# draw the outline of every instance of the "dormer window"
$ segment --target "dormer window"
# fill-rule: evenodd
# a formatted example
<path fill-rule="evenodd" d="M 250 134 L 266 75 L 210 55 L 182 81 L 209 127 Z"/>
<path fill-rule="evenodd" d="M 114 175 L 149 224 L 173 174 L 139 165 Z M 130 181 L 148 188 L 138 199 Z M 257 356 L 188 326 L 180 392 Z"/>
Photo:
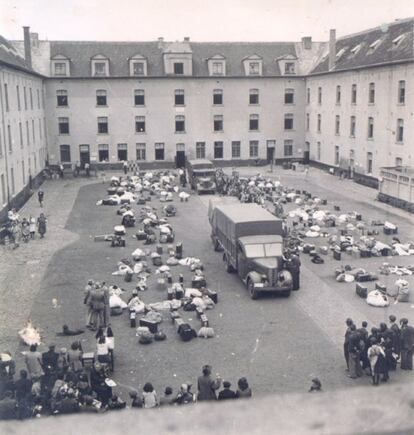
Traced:
<path fill-rule="evenodd" d="M 245 74 L 251 76 L 258 76 L 262 75 L 262 59 L 259 55 L 255 54 L 243 59 Z"/>
<path fill-rule="evenodd" d="M 174 74 L 179 75 L 183 75 L 184 73 L 184 64 L 181 62 L 174 62 L 173 66 L 174 70 Z"/>
<path fill-rule="evenodd" d="M 341 48 L 343 49 L 340 49 L 336 55 L 336 59 L 337 61 L 340 60 L 341 57 L 345 54 L 346 50 L 346 48 Z"/>
<path fill-rule="evenodd" d="M 258 62 L 249 62 L 249 75 L 259 75 L 260 73 L 260 63 Z"/>
<path fill-rule="evenodd" d="M 146 76 L 147 74 L 147 62 L 145 58 L 140 55 L 136 55 L 129 59 L 130 67 L 130 75 L 133 76 Z"/>
<path fill-rule="evenodd" d="M 297 57 L 293 55 L 289 54 L 288 55 L 284 55 L 275 59 L 278 65 L 279 69 L 281 75 L 295 75 L 297 70 Z"/>
<path fill-rule="evenodd" d="M 354 55 L 355 55 L 359 52 L 362 47 L 362 44 L 359 44 L 357 45 L 351 49 L 351 53 Z"/>
<path fill-rule="evenodd" d="M 295 74 L 295 63 L 293 62 L 286 62 L 285 65 L 285 74 Z"/>
<path fill-rule="evenodd" d="M 58 56 L 54 56 L 51 60 L 51 73 L 53 76 L 60 77 L 66 77 L 70 75 L 70 66 L 69 59 L 64 56 L 60 55 L 56 55 Z"/>
<path fill-rule="evenodd" d="M 109 59 L 102 55 L 97 55 L 91 59 L 91 70 L 92 76 L 97 77 L 104 77 L 109 76 Z"/>
<path fill-rule="evenodd" d="M 383 40 L 380 38 L 379 38 L 369 45 L 369 48 L 367 54 L 372 54 L 379 46 L 382 42 Z"/>
<path fill-rule="evenodd" d="M 218 54 L 211 57 L 213 58 L 208 59 L 208 63 L 209 75 L 212 76 L 221 76 L 225 75 L 225 60 L 224 56 Z"/>
<path fill-rule="evenodd" d="M 402 42 L 405 38 L 406 34 L 402 34 L 392 40 L 393 48 L 397 48 Z"/>

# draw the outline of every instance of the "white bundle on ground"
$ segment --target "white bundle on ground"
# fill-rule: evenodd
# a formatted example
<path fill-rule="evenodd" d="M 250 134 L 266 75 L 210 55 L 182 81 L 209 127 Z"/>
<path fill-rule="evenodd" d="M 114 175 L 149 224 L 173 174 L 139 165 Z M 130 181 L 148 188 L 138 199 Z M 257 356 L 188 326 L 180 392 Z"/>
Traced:
<path fill-rule="evenodd" d="M 388 297 L 379 291 L 378 290 L 374 290 L 370 292 L 369 292 L 366 300 L 367 304 L 372 306 L 379 307 L 384 307 L 389 306 L 389 302 Z"/>
<path fill-rule="evenodd" d="M 193 298 L 197 297 L 201 298 L 202 296 L 202 292 L 199 290 L 195 288 L 186 288 L 185 291 L 185 297 L 189 297 Z"/>
<path fill-rule="evenodd" d="M 412 255 L 414 254 L 414 250 L 410 248 L 410 244 L 405 244 L 397 243 L 393 245 L 393 247 L 398 255 L 401 256 L 405 256 Z"/>
<path fill-rule="evenodd" d="M 211 327 L 210 327 L 205 326 L 201 327 L 197 334 L 199 338 L 212 338 L 215 336 L 214 329 Z"/>
<path fill-rule="evenodd" d="M 133 270 L 127 265 L 123 263 L 118 263 L 118 270 L 112 273 L 113 276 L 121 275 L 121 276 L 126 274 L 127 272 L 132 274 L 133 272 Z"/>
<path fill-rule="evenodd" d="M 189 194 L 183 191 L 181 192 L 180 192 L 178 196 L 180 197 L 178 198 L 185 200 L 189 198 L 190 196 Z"/>
<path fill-rule="evenodd" d="M 109 300 L 109 304 L 110 308 L 116 308 L 118 307 L 124 309 L 128 307 L 127 303 L 126 302 L 122 300 L 120 296 L 116 294 L 111 294 Z"/>
<path fill-rule="evenodd" d="M 145 253 L 142 249 L 138 248 L 134 250 L 132 254 L 132 258 L 136 261 L 140 260 L 143 257 L 145 257 Z"/>
<path fill-rule="evenodd" d="M 30 346 L 35 344 L 38 345 L 41 343 L 41 337 L 40 332 L 37 328 L 33 326 L 30 320 L 29 320 L 24 328 L 19 331 L 18 333 L 23 342 L 27 345 Z"/>

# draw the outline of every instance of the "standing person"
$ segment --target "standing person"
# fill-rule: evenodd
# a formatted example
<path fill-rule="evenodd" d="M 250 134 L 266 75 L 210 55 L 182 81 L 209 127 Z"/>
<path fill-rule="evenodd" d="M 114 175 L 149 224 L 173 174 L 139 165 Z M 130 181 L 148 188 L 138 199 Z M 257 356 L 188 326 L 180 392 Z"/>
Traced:
<path fill-rule="evenodd" d="M 33 239 L 35 238 L 36 226 L 36 221 L 34 217 L 30 216 L 29 221 L 29 230 L 31 239 Z"/>
<path fill-rule="evenodd" d="M 41 213 L 37 221 L 38 231 L 40 235 L 40 238 L 44 238 L 44 236 L 46 232 L 46 226 L 47 220 L 43 213 Z"/>
<path fill-rule="evenodd" d="M 110 367 L 111 371 L 114 371 L 114 348 L 115 344 L 114 339 L 114 335 L 111 326 L 107 326 L 106 336 L 106 340 L 108 348 L 110 359 Z"/>
<path fill-rule="evenodd" d="M 82 363 L 82 351 L 80 348 L 80 342 L 75 341 L 71 345 L 71 347 L 68 352 L 68 361 L 70 366 L 75 373 L 77 373 L 81 372 L 83 368 Z"/>
<path fill-rule="evenodd" d="M 59 175 L 62 180 L 64 177 L 64 167 L 62 163 L 60 163 L 59 166 Z"/>
<path fill-rule="evenodd" d="M 217 400 L 216 392 L 220 387 L 221 383 L 221 379 L 218 375 L 214 380 L 211 374 L 212 367 L 208 365 L 204 365 L 202 369 L 202 376 L 198 376 L 198 393 L 197 398 L 199 401 L 212 400 Z"/>
<path fill-rule="evenodd" d="M 396 322 L 396 316 L 394 315 L 390 315 L 389 318 L 390 324 L 389 328 L 393 333 L 393 343 L 394 351 L 397 356 L 397 359 L 399 359 L 401 350 L 400 339 L 401 332 L 399 327 L 397 323 Z"/>
<path fill-rule="evenodd" d="M 105 305 L 103 318 L 104 316 L 103 324 L 106 328 L 109 325 L 110 321 L 110 306 L 109 302 L 110 296 L 108 287 L 104 282 L 102 286 L 102 290 L 104 295 L 104 303 Z"/>
<path fill-rule="evenodd" d="M 95 288 L 91 290 L 89 298 L 89 302 L 91 306 L 91 316 L 90 327 L 92 330 L 96 330 L 104 325 L 104 319 L 105 299 L 104 292 L 100 287 L 100 283 L 95 283 Z"/>
<path fill-rule="evenodd" d="M 153 408 L 159 406 L 159 404 L 156 392 L 153 387 L 152 384 L 148 382 L 144 385 L 143 390 L 143 400 L 144 408 Z"/>
<path fill-rule="evenodd" d="M 286 266 L 287 270 L 289 270 L 292 276 L 292 289 L 297 291 L 300 287 L 300 268 L 301 264 L 300 259 L 298 255 L 291 253 L 287 259 Z"/>
<path fill-rule="evenodd" d="M 387 372 L 385 353 L 382 347 L 379 345 L 377 340 L 374 337 L 371 341 L 371 346 L 368 350 L 368 357 L 370 361 L 372 375 L 373 385 L 379 385 L 380 375 L 384 375 L 388 373 Z"/>
<path fill-rule="evenodd" d="M 98 338 L 97 343 L 97 353 L 98 361 L 102 364 L 110 364 L 110 359 L 108 345 L 106 341 L 106 337 L 103 334 Z"/>
<path fill-rule="evenodd" d="M 78 177 L 80 173 L 80 164 L 78 160 L 75 164 L 75 176 Z"/>
<path fill-rule="evenodd" d="M 360 352 L 364 350 L 364 345 L 363 340 L 359 333 L 356 331 L 356 327 L 354 324 L 349 327 L 351 332 L 348 339 L 348 360 L 349 372 L 348 377 L 353 378 L 361 377 L 363 375 L 363 371 L 360 362 Z"/>
<path fill-rule="evenodd" d="M 345 333 L 344 346 L 343 344 L 344 352 L 344 356 L 346 361 L 347 369 L 345 370 L 349 371 L 349 338 L 351 333 L 351 329 L 350 329 L 353 324 L 353 323 L 352 319 L 348 318 L 346 321 L 347 328 Z"/>
<path fill-rule="evenodd" d="M 406 370 L 413 370 L 413 361 L 414 339 L 414 328 L 408 324 L 408 319 L 403 318 L 400 320 L 401 330 L 401 342 L 400 340 L 401 346 L 401 369 Z"/>
<path fill-rule="evenodd" d="M 26 353 L 25 358 L 26 367 L 29 374 L 31 378 L 39 378 L 45 374 L 42 367 L 42 357 L 41 353 L 37 350 L 37 346 L 38 345 L 34 344 L 30 346 L 30 350 Z"/>
<path fill-rule="evenodd" d="M 239 398 L 249 398 L 252 396 L 252 392 L 247 380 L 244 376 L 238 380 L 238 388 L 236 392 L 236 397 Z"/>
<path fill-rule="evenodd" d="M 125 175 L 127 174 L 128 170 L 128 165 L 127 161 L 124 161 L 123 164 L 123 171 Z"/>
<path fill-rule="evenodd" d="M 90 166 L 89 162 L 86 162 L 84 166 L 87 178 L 88 177 L 90 176 Z"/>
<path fill-rule="evenodd" d="M 40 189 L 38 192 L 38 199 L 40 207 L 43 207 L 44 196 L 44 192 Z"/>

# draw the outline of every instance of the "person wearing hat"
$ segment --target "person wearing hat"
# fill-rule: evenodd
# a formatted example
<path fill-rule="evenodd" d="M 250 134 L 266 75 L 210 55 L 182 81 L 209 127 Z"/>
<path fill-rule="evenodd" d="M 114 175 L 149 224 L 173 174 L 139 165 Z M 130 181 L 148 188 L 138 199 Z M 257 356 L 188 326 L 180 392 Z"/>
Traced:
<path fill-rule="evenodd" d="M 197 383 L 198 387 L 198 391 L 197 400 L 200 401 L 213 400 L 217 400 L 216 391 L 220 388 L 221 384 L 221 379 L 218 375 L 214 380 L 211 374 L 212 367 L 208 365 L 204 365 L 202 369 L 202 376 L 199 376 Z"/>
<path fill-rule="evenodd" d="M 191 387 L 191 384 L 182 384 L 176 398 L 174 402 L 178 404 L 178 405 L 189 404 L 194 402 L 194 396 L 192 392 L 190 391 Z"/>
<path fill-rule="evenodd" d="M 397 359 L 399 359 L 401 350 L 400 339 L 401 332 L 399 327 L 396 321 L 397 320 L 395 315 L 390 315 L 389 318 L 390 324 L 389 328 L 393 333 L 393 342 L 394 352 L 397 356 Z"/>
<path fill-rule="evenodd" d="M 403 318 L 400 320 L 401 330 L 401 338 L 400 342 L 401 346 L 401 369 L 406 370 L 413 370 L 413 361 L 414 339 L 414 328 L 408 324 L 408 319 Z"/>
<path fill-rule="evenodd" d="M 218 396 L 218 400 L 236 399 L 236 393 L 230 389 L 231 385 L 232 384 L 228 381 L 224 381 L 223 384 L 223 390 L 220 391 Z"/>

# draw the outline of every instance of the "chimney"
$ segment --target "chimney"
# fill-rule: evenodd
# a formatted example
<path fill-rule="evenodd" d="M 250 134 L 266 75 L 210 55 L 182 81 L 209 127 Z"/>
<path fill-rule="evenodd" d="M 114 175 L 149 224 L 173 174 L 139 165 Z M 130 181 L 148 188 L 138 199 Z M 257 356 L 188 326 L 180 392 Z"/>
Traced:
<path fill-rule="evenodd" d="M 163 47 L 164 38 L 163 37 L 159 37 L 158 40 L 158 48 L 160 49 L 164 48 Z"/>
<path fill-rule="evenodd" d="M 304 49 L 309 50 L 312 48 L 312 37 L 302 37 L 302 44 Z"/>
<path fill-rule="evenodd" d="M 31 68 L 32 67 L 31 50 L 30 30 L 30 26 L 23 26 L 24 32 L 24 44 L 25 60 L 26 64 Z"/>
<path fill-rule="evenodd" d="M 336 53 L 336 30 L 331 28 L 330 32 L 329 43 L 329 70 L 333 69 L 335 65 Z"/>
<path fill-rule="evenodd" d="M 184 37 L 184 42 L 188 42 L 186 43 L 190 42 L 190 37 Z"/>

